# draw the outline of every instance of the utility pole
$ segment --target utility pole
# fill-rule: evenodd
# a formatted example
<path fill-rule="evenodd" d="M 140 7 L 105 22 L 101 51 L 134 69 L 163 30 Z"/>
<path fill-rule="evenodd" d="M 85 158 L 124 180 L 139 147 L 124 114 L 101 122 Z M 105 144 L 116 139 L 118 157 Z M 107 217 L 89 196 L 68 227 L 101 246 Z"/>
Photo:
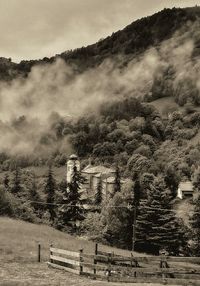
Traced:
<path fill-rule="evenodd" d="M 136 235 L 136 212 L 137 214 L 136 210 L 136 206 L 134 206 L 133 213 L 134 213 L 133 216 L 134 214 L 133 221 L 133 226 L 132 241 L 132 251 L 136 250 L 135 249 Z"/>

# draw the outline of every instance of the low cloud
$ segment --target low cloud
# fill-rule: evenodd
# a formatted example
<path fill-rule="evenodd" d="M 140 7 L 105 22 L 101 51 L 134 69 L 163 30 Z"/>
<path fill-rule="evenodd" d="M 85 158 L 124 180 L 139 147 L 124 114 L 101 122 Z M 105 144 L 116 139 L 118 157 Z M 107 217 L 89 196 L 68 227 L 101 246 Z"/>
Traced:
<path fill-rule="evenodd" d="M 198 61 L 190 59 L 194 49 L 194 42 L 198 35 L 198 22 L 190 27 L 190 33 L 188 34 L 188 29 L 175 34 L 171 39 L 166 41 L 158 48 L 150 48 L 146 53 L 131 61 L 123 69 L 118 67 L 124 62 L 124 57 L 122 54 L 116 61 L 106 60 L 98 67 L 94 69 L 90 69 L 81 74 L 76 74 L 73 67 L 68 65 L 59 58 L 54 64 L 48 64 L 33 67 L 27 79 L 18 79 L 8 84 L 5 83 L 0 85 L 0 151 L 5 150 L 11 154 L 39 154 L 47 152 L 52 152 L 52 148 L 62 150 L 63 152 L 72 151 L 67 139 L 57 141 L 52 133 L 52 144 L 46 145 L 41 144 L 41 138 L 50 133 L 52 122 L 60 117 L 66 120 L 70 118 L 78 118 L 86 114 L 97 113 L 101 105 L 111 100 L 116 100 L 120 97 L 125 96 L 131 96 L 142 97 L 150 93 L 155 77 L 159 76 L 169 65 L 173 66 L 175 73 L 173 79 L 173 83 L 175 87 L 182 79 L 189 77 L 196 85 L 199 88 L 200 69 Z"/>

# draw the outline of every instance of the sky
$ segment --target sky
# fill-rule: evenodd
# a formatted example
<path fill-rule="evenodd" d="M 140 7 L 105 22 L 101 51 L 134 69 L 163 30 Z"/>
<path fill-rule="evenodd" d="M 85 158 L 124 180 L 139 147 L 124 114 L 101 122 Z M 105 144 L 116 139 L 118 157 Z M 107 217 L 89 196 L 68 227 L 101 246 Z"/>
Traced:
<path fill-rule="evenodd" d="M 62 52 L 91 44 L 123 28 L 137 19 L 150 15 L 165 8 L 180 7 L 186 7 L 200 5 L 200 0 L 0 0 L 0 57 L 11 57 L 13 61 L 18 62 L 22 60 L 37 59 L 45 57 L 49 57 Z"/>

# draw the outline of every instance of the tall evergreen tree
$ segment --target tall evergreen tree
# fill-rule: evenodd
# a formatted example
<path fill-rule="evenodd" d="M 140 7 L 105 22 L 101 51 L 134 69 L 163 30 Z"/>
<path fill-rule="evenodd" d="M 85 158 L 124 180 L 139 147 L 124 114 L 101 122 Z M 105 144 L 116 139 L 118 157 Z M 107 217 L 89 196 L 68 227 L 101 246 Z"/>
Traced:
<path fill-rule="evenodd" d="M 59 195 L 58 203 L 59 203 L 58 211 L 57 216 L 57 220 L 56 227 L 59 229 L 64 229 L 67 224 L 68 220 L 68 206 L 69 202 L 68 197 L 67 183 L 66 180 L 64 180 L 60 182 L 58 187 Z"/>
<path fill-rule="evenodd" d="M 196 256 L 200 256 L 200 195 L 198 195 L 198 197 L 195 201 L 194 213 L 191 219 L 192 233 L 192 238 L 194 243 L 193 247 L 194 255 Z"/>
<path fill-rule="evenodd" d="M 9 183 L 10 183 L 9 176 L 7 173 L 4 178 L 3 183 L 5 191 L 9 191 L 10 188 Z"/>
<path fill-rule="evenodd" d="M 48 210 L 50 217 L 50 221 L 53 222 L 54 222 L 56 215 L 55 198 L 56 184 L 53 173 L 51 166 L 49 166 L 49 168 L 46 182 L 45 186 L 46 200 L 47 205 L 46 208 Z"/>
<path fill-rule="evenodd" d="M 177 195 L 178 183 L 179 179 L 177 175 L 177 173 L 174 167 L 170 165 L 169 165 L 166 170 L 166 173 L 164 179 L 167 186 L 170 189 L 172 197 L 175 198 Z"/>
<path fill-rule="evenodd" d="M 97 188 L 95 196 L 95 205 L 99 206 L 100 204 L 101 206 L 102 200 L 102 181 L 101 176 L 98 182 L 97 187 Z"/>
<path fill-rule="evenodd" d="M 139 214 L 137 218 L 136 231 L 136 244 L 138 249 L 142 249 L 148 251 L 152 253 L 158 254 L 160 249 L 165 249 L 171 253 L 178 254 L 180 248 L 184 243 L 184 236 L 178 221 L 177 220 L 171 206 L 171 202 L 169 192 L 166 192 L 166 186 L 161 178 L 156 178 L 151 186 L 147 200 L 145 200 L 140 204 L 139 209 Z"/>
<path fill-rule="evenodd" d="M 0 188 L 0 215 L 12 216 L 15 212 L 12 202 L 12 200 L 10 200 L 10 198 L 11 194 L 9 194 L 6 192 L 4 188 Z"/>
<path fill-rule="evenodd" d="M 21 179 L 20 175 L 20 171 L 18 167 L 17 166 L 14 172 L 13 185 L 11 189 L 11 191 L 13 194 L 19 196 L 17 197 L 21 197 L 22 192 Z"/>
<path fill-rule="evenodd" d="M 193 184 L 195 188 L 199 193 L 200 191 L 200 167 L 196 168 L 198 169 L 195 169 L 192 179 Z"/>
<path fill-rule="evenodd" d="M 66 193 L 64 190 L 63 195 L 63 204 L 59 210 L 60 218 L 59 216 L 60 222 L 58 223 L 64 227 L 68 227 L 70 228 L 72 232 L 76 232 L 78 227 L 77 225 L 80 221 L 84 219 L 84 209 L 82 204 L 80 191 L 81 187 L 81 184 L 83 184 L 85 180 L 82 176 L 80 172 L 77 169 L 75 165 L 74 168 L 71 182 L 67 184 Z"/>
<path fill-rule="evenodd" d="M 133 176 L 133 180 L 134 184 L 133 185 L 133 199 L 130 204 L 131 208 L 132 228 L 131 226 L 132 232 L 132 249 L 133 251 L 135 247 L 136 231 L 136 220 L 138 213 L 138 208 L 140 203 L 141 197 L 141 189 L 139 177 L 138 172 L 135 172 Z"/>
<path fill-rule="evenodd" d="M 141 196 L 141 190 L 139 177 L 138 172 L 135 172 L 135 173 L 133 177 L 134 184 L 133 188 L 134 198 L 134 207 L 138 207 L 140 202 Z"/>
<path fill-rule="evenodd" d="M 121 191 L 121 177 L 119 167 L 117 164 L 116 169 L 115 175 L 114 188 L 114 194 L 116 194 L 116 193 Z"/>
<path fill-rule="evenodd" d="M 133 203 L 133 198 L 132 189 L 125 188 L 123 187 L 121 192 L 116 193 L 112 199 L 111 197 L 103 209 L 101 213 L 102 217 L 102 221 L 106 222 L 106 227 L 104 230 L 104 234 L 103 238 L 107 240 L 109 244 L 130 249 L 132 245 L 132 233 L 133 215 L 133 211 L 131 207 Z M 115 206 L 110 208 L 109 205 Z"/>
<path fill-rule="evenodd" d="M 36 177 L 34 173 L 33 175 L 29 189 L 29 200 L 31 201 L 31 205 L 36 212 L 38 213 L 39 217 L 41 217 L 43 210 L 44 212 L 44 207 L 41 203 L 40 205 L 41 199 L 41 198 L 37 190 L 37 186 Z"/>

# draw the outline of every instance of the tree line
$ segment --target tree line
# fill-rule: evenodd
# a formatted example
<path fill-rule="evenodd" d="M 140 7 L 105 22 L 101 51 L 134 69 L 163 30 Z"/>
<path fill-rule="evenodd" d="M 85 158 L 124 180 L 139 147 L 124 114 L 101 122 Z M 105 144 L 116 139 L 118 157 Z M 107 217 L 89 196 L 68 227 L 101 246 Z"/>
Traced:
<path fill-rule="evenodd" d="M 71 182 L 62 181 L 57 185 L 52 167 L 49 167 L 45 180 L 42 194 L 38 189 L 38 183 L 34 174 L 23 174 L 21 169 L 16 168 L 11 179 L 5 175 L 0 191 L 0 214 L 22 219 L 38 223 L 47 223 L 60 230 L 73 234 L 83 234 L 96 241 L 100 241 L 115 246 L 132 249 L 134 240 L 134 249 L 140 251 L 156 254 L 163 249 L 174 255 L 184 254 L 185 255 L 199 255 L 200 251 L 199 246 L 200 223 L 199 219 L 200 205 L 200 196 L 198 196 L 194 204 L 194 212 L 190 216 L 190 226 L 186 226 L 182 220 L 176 216 L 173 206 L 173 199 L 164 179 L 147 173 L 143 178 L 136 172 L 131 180 L 125 184 L 121 185 L 121 173 L 119 167 L 116 165 L 115 185 L 113 193 L 106 199 L 103 193 L 102 183 L 99 179 L 93 201 L 86 199 L 83 200 L 81 194 L 81 186 L 84 182 L 84 178 L 75 166 Z M 195 177 L 197 189 L 199 193 L 199 175 Z M 89 209 L 84 206 L 88 205 Z"/>

